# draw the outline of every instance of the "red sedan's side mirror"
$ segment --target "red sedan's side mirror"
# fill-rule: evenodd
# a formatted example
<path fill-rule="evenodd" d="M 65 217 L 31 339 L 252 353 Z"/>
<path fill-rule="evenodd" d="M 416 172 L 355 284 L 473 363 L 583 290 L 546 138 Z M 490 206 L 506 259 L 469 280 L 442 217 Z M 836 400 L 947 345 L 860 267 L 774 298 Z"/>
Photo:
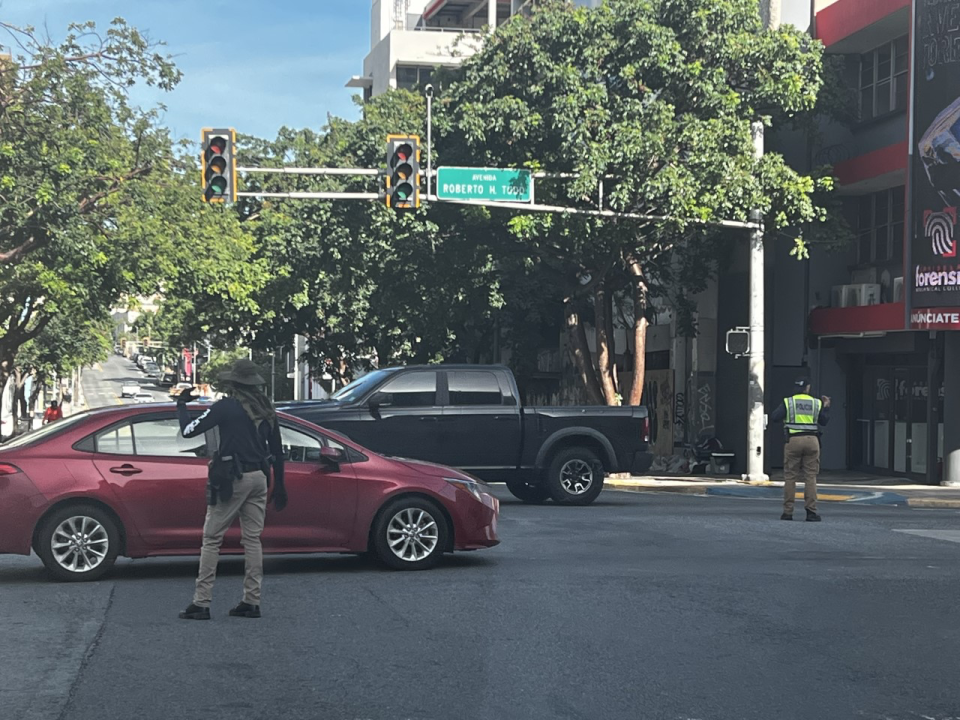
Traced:
<path fill-rule="evenodd" d="M 342 450 L 327 446 L 323 446 L 320 451 L 321 460 L 326 463 L 332 465 L 338 465 L 343 461 L 344 457 Z"/>

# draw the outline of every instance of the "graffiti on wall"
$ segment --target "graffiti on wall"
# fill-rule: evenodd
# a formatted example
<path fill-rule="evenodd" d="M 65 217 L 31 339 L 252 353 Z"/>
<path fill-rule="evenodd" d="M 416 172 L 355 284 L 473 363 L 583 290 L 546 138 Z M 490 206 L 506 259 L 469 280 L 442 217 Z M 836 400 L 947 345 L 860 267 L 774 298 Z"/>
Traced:
<path fill-rule="evenodd" d="M 713 374 L 699 374 L 697 378 L 697 386 L 694 413 L 694 429 L 697 436 L 715 434 L 715 378 Z"/>
<path fill-rule="evenodd" d="M 682 442 L 686 441 L 687 416 L 686 411 L 686 395 L 682 392 L 677 392 L 675 396 L 674 421 L 674 429 L 675 441 L 678 439 Z"/>
<path fill-rule="evenodd" d="M 674 371 L 669 369 L 648 371 L 646 374 L 642 404 L 648 408 L 650 414 L 651 434 L 651 450 L 655 456 L 673 454 L 674 436 L 674 395 L 673 388 Z"/>

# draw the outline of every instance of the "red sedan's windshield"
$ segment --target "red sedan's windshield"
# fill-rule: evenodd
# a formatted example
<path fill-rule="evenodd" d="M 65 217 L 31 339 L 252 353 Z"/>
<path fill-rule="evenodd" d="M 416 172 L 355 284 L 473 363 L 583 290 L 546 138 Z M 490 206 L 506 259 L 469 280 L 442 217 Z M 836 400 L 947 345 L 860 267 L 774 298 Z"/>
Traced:
<path fill-rule="evenodd" d="M 4 450 L 22 447 L 29 445 L 47 438 L 71 427 L 72 427 L 90 416 L 90 412 L 82 412 L 45 425 L 37 429 L 18 436 L 7 441 L 0 445 L 0 450 Z"/>

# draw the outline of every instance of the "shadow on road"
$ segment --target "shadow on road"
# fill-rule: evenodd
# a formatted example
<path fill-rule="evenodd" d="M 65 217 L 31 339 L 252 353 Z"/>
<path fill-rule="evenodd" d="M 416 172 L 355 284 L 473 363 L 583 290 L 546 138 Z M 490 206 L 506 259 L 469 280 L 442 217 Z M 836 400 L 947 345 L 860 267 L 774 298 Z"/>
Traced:
<path fill-rule="evenodd" d="M 373 556 L 342 556 L 317 554 L 298 556 L 265 556 L 264 561 L 264 571 L 266 575 L 331 574 L 388 574 L 395 572 L 383 566 Z M 99 582 L 119 582 L 169 578 L 192 577 L 196 575 L 199 557 L 179 558 L 153 558 L 133 560 L 121 559 L 110 573 Z M 35 564 L 0 569 L 0 586 L 24 583 L 44 582 L 66 586 L 71 583 L 56 583 L 36 557 Z M 461 569 L 493 567 L 495 560 L 473 553 L 458 553 L 445 556 L 438 566 L 428 571 L 431 574 Z M 217 572 L 218 576 L 244 576 L 243 556 L 226 556 L 221 558 Z"/>

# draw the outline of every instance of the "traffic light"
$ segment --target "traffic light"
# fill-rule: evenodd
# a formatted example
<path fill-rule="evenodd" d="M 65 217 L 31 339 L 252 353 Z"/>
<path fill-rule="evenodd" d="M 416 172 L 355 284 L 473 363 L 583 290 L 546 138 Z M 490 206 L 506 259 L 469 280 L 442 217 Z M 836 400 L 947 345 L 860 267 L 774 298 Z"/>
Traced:
<path fill-rule="evenodd" d="M 234 129 L 216 129 L 204 128 L 202 132 L 202 146 L 201 169 L 204 202 L 214 203 L 235 202 L 237 197 L 235 139 Z"/>
<path fill-rule="evenodd" d="M 420 175 L 419 162 L 420 158 L 419 137 L 412 135 L 388 135 L 387 144 L 386 206 L 398 209 L 405 208 L 416 208 L 420 206 Z"/>

